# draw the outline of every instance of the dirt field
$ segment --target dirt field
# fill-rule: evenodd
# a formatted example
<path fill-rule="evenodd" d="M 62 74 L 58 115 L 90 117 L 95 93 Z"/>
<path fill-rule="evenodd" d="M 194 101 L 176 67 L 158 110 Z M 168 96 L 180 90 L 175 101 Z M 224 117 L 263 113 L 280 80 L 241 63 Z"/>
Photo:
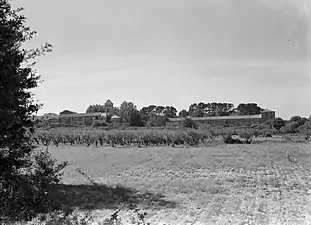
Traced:
<path fill-rule="evenodd" d="M 74 165 L 69 166 L 64 175 L 64 182 L 70 190 L 75 190 L 76 194 L 63 200 L 69 206 L 77 206 L 87 209 L 92 209 L 97 221 L 101 221 L 109 216 L 124 204 L 124 207 L 119 214 L 124 224 L 132 224 L 130 220 L 135 215 L 131 210 L 134 206 L 147 213 L 146 222 L 153 224 L 308 224 L 307 221 L 311 221 L 308 197 L 311 160 L 311 144 L 301 143 L 266 143 L 264 144 L 240 145 L 221 145 L 197 148 L 152 147 L 148 148 L 104 148 L 73 146 L 50 147 L 50 151 L 55 158 L 62 160 L 74 161 Z M 83 176 L 74 169 L 80 168 L 88 174 L 99 186 L 95 187 Z M 297 159 L 294 163 L 288 161 L 286 157 L 287 150 Z"/>

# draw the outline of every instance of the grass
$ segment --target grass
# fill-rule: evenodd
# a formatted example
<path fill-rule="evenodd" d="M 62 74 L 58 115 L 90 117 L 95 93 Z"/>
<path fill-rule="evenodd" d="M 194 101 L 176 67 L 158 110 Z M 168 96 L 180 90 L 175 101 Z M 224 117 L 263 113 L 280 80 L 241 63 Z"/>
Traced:
<path fill-rule="evenodd" d="M 137 208 L 147 212 L 146 221 L 152 224 L 307 224 L 311 219 L 306 215 L 311 215 L 308 208 L 308 193 L 310 177 L 311 153 L 310 149 L 311 144 L 305 143 L 263 143 L 250 145 L 220 145 L 196 148 L 182 148 L 163 147 L 141 148 L 123 148 L 71 146 L 62 145 L 58 148 L 50 147 L 50 151 L 55 158 L 75 162 L 66 169 L 63 179 L 62 189 L 68 191 L 61 196 L 54 196 L 66 207 L 77 207 L 91 210 L 95 219 L 99 222 L 123 206 L 119 214 L 125 224 L 133 224 L 133 213 L 130 209 Z M 76 170 L 80 167 L 97 185 L 91 185 L 89 181 Z M 296 158 L 296 163 L 289 162 L 286 157 L 287 150 Z"/>

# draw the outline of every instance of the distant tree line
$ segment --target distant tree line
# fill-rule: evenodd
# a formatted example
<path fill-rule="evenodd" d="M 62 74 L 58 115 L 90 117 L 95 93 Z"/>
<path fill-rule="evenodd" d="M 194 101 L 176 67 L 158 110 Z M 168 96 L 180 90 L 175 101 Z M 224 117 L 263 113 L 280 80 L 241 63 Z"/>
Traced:
<path fill-rule="evenodd" d="M 255 115 L 260 114 L 263 109 L 255 103 L 241 103 L 235 109 L 234 104 L 230 103 L 219 103 L 215 102 L 207 103 L 202 102 L 198 103 L 194 103 L 189 106 L 188 110 L 182 109 L 179 113 L 174 106 L 166 106 L 152 105 L 146 106 L 138 110 L 136 105 L 130 101 L 125 101 L 118 107 L 114 107 L 109 114 L 112 116 L 112 114 L 120 117 L 121 122 L 139 126 L 148 125 L 152 126 L 157 125 L 158 126 L 165 123 L 168 118 L 178 118 L 198 117 L 219 116 L 242 115 Z M 106 107 L 103 105 L 98 104 L 94 105 L 91 105 L 87 108 L 86 113 L 102 112 L 106 112 Z"/>

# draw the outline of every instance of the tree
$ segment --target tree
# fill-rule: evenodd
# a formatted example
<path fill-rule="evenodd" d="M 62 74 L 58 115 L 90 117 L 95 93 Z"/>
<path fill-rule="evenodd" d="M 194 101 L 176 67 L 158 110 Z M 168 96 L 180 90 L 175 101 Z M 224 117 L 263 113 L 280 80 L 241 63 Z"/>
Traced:
<path fill-rule="evenodd" d="M 195 103 L 189 106 L 189 115 L 192 117 L 214 116 L 228 116 L 234 109 L 234 105 L 231 103 L 218 103 L 214 102 L 210 103 L 206 103 L 200 102 L 199 104 Z"/>
<path fill-rule="evenodd" d="M 176 118 L 177 116 L 177 111 L 175 107 L 171 106 L 166 106 L 164 110 L 163 111 L 164 116 L 168 118 Z"/>
<path fill-rule="evenodd" d="M 189 116 L 192 117 L 202 117 L 204 116 L 204 112 L 203 105 L 199 103 L 199 106 L 197 103 L 193 103 L 193 104 L 189 106 Z"/>
<path fill-rule="evenodd" d="M 129 102 L 124 101 L 120 106 L 119 111 L 120 115 L 119 116 L 121 117 L 121 121 L 126 120 L 124 121 L 129 122 L 130 115 L 135 111 L 137 110 L 137 106 L 132 102 L 129 101 Z"/>
<path fill-rule="evenodd" d="M 153 114 L 154 113 L 157 115 L 164 115 L 164 113 L 165 107 L 163 106 L 155 106 L 157 107 L 153 110 Z"/>
<path fill-rule="evenodd" d="M 306 121 L 308 119 L 304 118 L 303 118 L 299 116 L 293 116 L 292 118 L 291 116 L 290 122 L 297 122 L 300 124 L 298 125 L 303 125 Z"/>
<path fill-rule="evenodd" d="M 47 152 L 36 152 L 31 140 L 31 136 L 34 132 L 35 121 L 34 117 L 41 105 L 35 102 L 31 90 L 37 87 L 40 81 L 40 77 L 34 70 L 35 58 L 51 51 L 51 45 L 46 44 L 39 49 L 28 50 L 22 49 L 22 44 L 27 41 L 33 38 L 35 32 L 25 25 L 25 17 L 20 14 L 22 8 L 14 10 L 7 0 L 0 0 L 0 188 L 0 220 L 9 217 L 16 219 L 29 219 L 39 210 L 46 206 L 46 202 L 43 194 L 49 184 L 57 181 L 58 174 L 60 167 L 54 167 L 55 163 Z"/>
<path fill-rule="evenodd" d="M 131 126 L 138 127 L 142 127 L 143 125 L 143 123 L 140 112 L 137 110 L 136 110 L 131 113 L 129 121 L 130 125 Z"/>
<path fill-rule="evenodd" d="M 157 106 L 155 105 L 150 105 L 146 107 L 143 107 L 140 111 L 141 116 L 143 121 L 147 122 L 150 118 L 151 113 L 154 112 L 154 111 Z"/>
<path fill-rule="evenodd" d="M 276 118 L 274 118 L 271 122 L 271 126 L 277 130 L 280 131 L 281 127 L 285 126 L 285 122 L 282 118 L 278 117 Z"/>
<path fill-rule="evenodd" d="M 205 113 L 206 113 L 211 116 L 226 116 L 230 115 L 230 114 L 233 110 L 234 109 L 234 105 L 231 103 L 218 103 L 215 102 L 211 103 L 207 103 L 205 109 Z"/>
<path fill-rule="evenodd" d="M 184 109 L 180 111 L 178 115 L 179 118 L 187 118 L 189 116 L 189 112 L 186 110 Z"/>
<path fill-rule="evenodd" d="M 236 110 L 237 110 L 238 114 L 243 115 L 257 115 L 261 113 L 262 109 L 263 108 L 261 108 L 255 103 L 250 103 L 244 104 L 246 103 L 242 103 L 240 104 L 239 104 Z"/>
<path fill-rule="evenodd" d="M 91 105 L 87 108 L 86 113 L 94 113 L 99 112 L 103 113 L 107 112 L 107 110 L 105 106 L 106 105 L 94 104 L 96 105 Z"/>

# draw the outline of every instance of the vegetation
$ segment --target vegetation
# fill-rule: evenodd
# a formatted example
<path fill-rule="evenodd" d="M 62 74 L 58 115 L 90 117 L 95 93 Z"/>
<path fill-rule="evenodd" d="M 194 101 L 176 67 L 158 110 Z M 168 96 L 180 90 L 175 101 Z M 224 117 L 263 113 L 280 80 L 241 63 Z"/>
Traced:
<path fill-rule="evenodd" d="M 255 103 L 250 103 L 244 104 L 246 103 L 242 103 L 236 108 L 236 112 L 237 111 L 239 115 L 255 115 L 260 114 L 263 109 L 260 107 Z"/>
<path fill-rule="evenodd" d="M 62 146 L 58 148 L 50 147 L 50 151 L 56 159 L 69 160 L 74 160 L 75 164 L 66 168 L 62 188 L 66 194 L 55 196 L 64 207 L 73 211 L 66 218 L 72 222 L 66 224 L 77 224 L 74 219 L 75 215 L 80 215 L 80 222 L 87 214 L 90 221 L 84 224 L 149 224 L 153 225 L 162 224 L 265 224 L 269 225 L 280 224 L 290 225 L 299 224 L 306 224 L 310 221 L 308 216 L 307 191 L 309 183 L 310 155 L 309 144 L 276 143 L 250 145 L 211 145 L 210 147 L 186 148 L 158 147 L 141 149 L 133 148 L 103 148 L 76 146 Z M 286 150 L 290 153 L 296 162 L 291 162 L 287 159 Z M 144 216 L 138 216 L 137 211 Z"/>
<path fill-rule="evenodd" d="M 86 113 L 91 113 L 102 112 L 102 113 L 106 112 L 106 107 L 104 105 L 96 104 L 95 105 L 91 105 L 87 108 Z"/>
<path fill-rule="evenodd" d="M 273 218 L 283 224 L 287 222 L 293 224 L 304 215 L 296 216 L 295 212 L 307 213 L 304 202 L 301 197 L 306 195 L 309 179 L 310 155 L 305 146 L 297 144 L 295 148 L 290 145 L 252 145 L 252 149 L 245 147 L 216 146 L 202 149 L 201 146 L 210 146 L 221 139 L 228 144 L 251 143 L 255 137 L 273 137 L 274 131 L 264 126 L 253 129 L 238 129 L 224 131 L 224 126 L 219 129 L 197 129 L 198 125 L 188 117 L 260 114 L 262 110 L 256 103 L 241 104 L 236 108 L 230 103 L 194 103 L 189 107 L 189 111 L 183 110 L 178 116 L 185 118 L 182 130 L 169 130 L 164 128 L 168 118 L 177 117 L 177 110 L 172 106 L 148 106 L 138 111 L 134 103 L 124 101 L 119 108 L 112 109 L 125 122 L 137 130 L 105 130 L 101 127 L 109 127 L 111 115 L 104 121 L 98 120 L 93 123 L 94 129 L 62 129 L 34 130 L 35 122 L 33 117 L 41 106 L 32 99 L 31 90 L 37 87 L 41 77 L 35 73 L 33 59 L 52 50 L 48 43 L 40 49 L 28 51 L 22 48 L 22 44 L 33 37 L 35 33 L 25 26 L 25 17 L 19 14 L 22 9 L 13 10 L 7 0 L 0 0 L 0 182 L 0 222 L 6 224 L 18 219 L 23 224 L 36 217 L 41 222 L 48 222 L 62 224 L 90 224 L 84 217 L 84 223 L 74 213 L 81 210 L 92 210 L 104 207 L 115 210 L 110 217 L 104 220 L 103 224 L 123 224 L 118 216 L 121 211 L 129 210 L 137 216 L 132 218 L 131 224 L 145 224 L 149 213 L 141 212 L 140 208 L 151 210 L 168 210 L 178 209 L 174 222 L 181 223 L 185 211 L 190 212 L 191 223 L 201 220 L 204 224 L 216 224 L 221 216 L 224 222 L 242 223 L 253 222 L 264 224 L 273 224 Z M 310 136 L 310 121 L 295 115 L 288 124 L 279 117 L 270 122 L 272 127 L 284 133 L 304 133 L 307 141 Z M 80 166 L 102 174 L 104 169 L 108 184 L 102 184 L 80 168 Z M 104 105 L 91 105 L 86 112 L 105 112 Z M 78 174 L 87 179 L 90 184 L 72 184 Z M 147 120 L 149 126 L 163 126 L 164 129 L 139 129 Z M 68 162 L 58 163 L 52 156 L 61 159 L 75 160 L 69 169 Z M 210 217 L 205 219 L 199 218 L 203 212 Z M 103 152 L 97 147 L 107 147 Z M 36 147 L 46 146 L 44 151 Z M 291 136 L 286 136 L 287 141 L 292 140 Z M 202 209 L 193 209 L 193 204 Z M 233 208 L 225 208 L 229 203 Z M 163 211 L 162 219 L 167 218 Z M 145 147 L 143 152 L 137 148 Z M 62 177 L 66 181 L 61 183 Z M 267 206 L 273 204 L 272 209 Z M 149 146 L 156 147 L 150 150 Z M 55 149 L 62 148 L 60 152 Z"/>
<path fill-rule="evenodd" d="M 282 118 L 278 117 L 276 118 L 274 118 L 271 122 L 271 126 L 277 130 L 279 131 L 281 128 L 281 127 L 285 126 L 285 122 Z"/>
<path fill-rule="evenodd" d="M 141 113 L 140 115 L 139 111 L 135 110 L 137 111 L 135 111 L 131 113 L 129 121 L 130 125 L 131 126 L 136 127 L 140 127 L 144 126 L 144 124 L 142 120 Z"/>
<path fill-rule="evenodd" d="M 33 117 L 41 106 L 33 101 L 31 90 L 37 87 L 40 78 L 33 69 L 35 57 L 43 55 L 51 50 L 51 45 L 47 44 L 40 49 L 28 50 L 22 49 L 22 44 L 30 39 L 34 36 L 35 32 L 25 25 L 25 17 L 19 13 L 22 9 L 13 10 L 7 0 L 0 0 L 0 73 L 1 77 L 0 82 L 0 189 L 0 221 L 7 223 L 11 219 L 29 220 L 39 212 L 49 210 L 51 205 L 48 197 L 51 190 L 51 185 L 59 182 L 61 171 L 67 164 L 65 163 L 57 164 L 50 156 L 48 152 L 38 150 L 32 145 L 31 136 L 34 132 L 34 127 L 35 123 Z"/>
<path fill-rule="evenodd" d="M 245 115 L 252 115 L 261 114 L 262 108 L 255 103 L 241 103 L 236 109 L 232 103 L 218 103 L 214 102 L 210 103 L 194 103 L 189 106 L 189 110 L 184 109 L 178 112 L 175 107 L 171 106 L 166 106 L 152 105 L 146 106 L 138 110 L 136 105 L 132 102 L 125 101 L 118 107 L 114 107 L 109 116 L 113 114 L 120 116 L 122 122 L 126 123 L 130 123 L 130 119 L 131 115 L 135 112 L 135 117 L 139 114 L 144 124 L 148 124 L 148 122 L 150 126 L 154 126 L 154 124 L 162 124 L 161 126 L 165 125 L 165 121 L 159 120 L 160 115 L 166 119 L 169 118 L 176 118 L 178 114 L 178 117 L 183 118 L 192 117 L 215 116 Z M 104 105 L 95 104 L 97 105 L 91 105 L 87 108 L 86 113 L 100 112 L 105 112 L 106 110 Z M 154 118 L 157 117 L 157 119 Z"/>
<path fill-rule="evenodd" d="M 189 118 L 187 118 L 183 120 L 183 122 L 182 126 L 185 128 L 192 128 L 196 129 L 198 128 L 198 124 L 193 120 Z"/>

